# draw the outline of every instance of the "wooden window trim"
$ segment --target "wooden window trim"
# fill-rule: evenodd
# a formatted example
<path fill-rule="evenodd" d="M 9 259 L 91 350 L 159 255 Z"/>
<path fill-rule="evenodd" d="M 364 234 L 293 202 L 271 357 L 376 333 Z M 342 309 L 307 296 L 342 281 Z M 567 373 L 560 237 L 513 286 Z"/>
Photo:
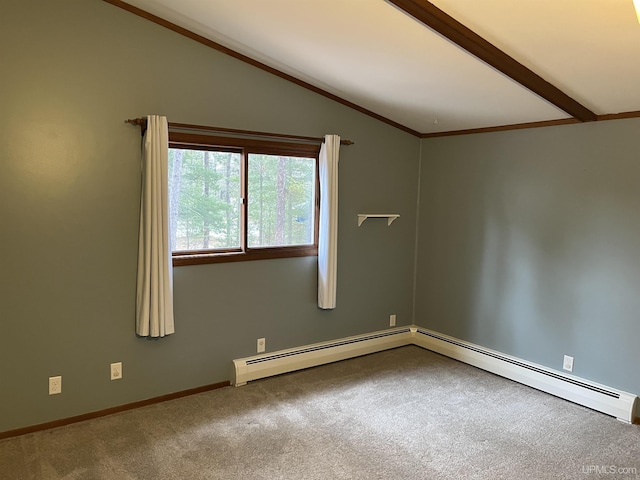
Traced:
<path fill-rule="evenodd" d="M 256 249 L 247 249 L 246 251 L 230 252 L 209 252 L 205 253 L 183 252 L 173 252 L 173 266 L 180 266 L 206 264 L 273 259 L 309 256 L 317 256 L 317 245 L 282 247 L 267 247 Z"/>
<path fill-rule="evenodd" d="M 180 148 L 206 149 L 212 147 L 224 149 L 240 148 L 263 153 L 277 152 L 279 154 L 286 154 L 302 156 L 309 156 L 318 157 L 320 146 L 316 144 L 255 139 L 249 138 L 221 136 L 175 132 L 169 132 L 169 143 L 175 147 Z"/>
<path fill-rule="evenodd" d="M 237 137 L 228 137 L 177 132 L 169 132 L 169 148 L 176 148 L 202 150 L 216 149 L 224 151 L 241 152 L 243 165 L 245 172 L 241 186 L 243 199 L 247 199 L 248 178 L 246 174 L 248 153 L 257 153 L 315 158 L 316 172 L 315 176 L 316 184 L 314 227 L 314 244 L 304 245 L 252 248 L 246 247 L 247 215 L 247 204 L 241 211 L 242 232 L 241 237 L 241 247 L 236 249 L 179 251 L 172 252 L 172 260 L 173 266 L 181 266 L 272 259 L 317 256 L 318 250 L 320 192 L 319 177 L 319 154 L 320 146 L 316 144 L 276 141 Z"/>

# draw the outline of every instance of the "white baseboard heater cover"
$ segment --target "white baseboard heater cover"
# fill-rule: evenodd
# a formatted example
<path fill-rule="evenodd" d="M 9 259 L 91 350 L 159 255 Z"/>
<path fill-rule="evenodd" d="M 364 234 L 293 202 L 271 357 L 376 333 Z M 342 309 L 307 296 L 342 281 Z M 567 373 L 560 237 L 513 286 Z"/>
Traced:
<path fill-rule="evenodd" d="M 557 371 L 464 341 L 435 332 L 417 327 L 412 327 L 414 344 L 449 357 L 559 397 L 615 417 L 629 424 L 633 421 L 637 396 Z"/>
<path fill-rule="evenodd" d="M 241 386 L 253 380 L 329 363 L 411 344 L 413 332 L 410 327 L 403 327 L 331 341 L 265 354 L 239 359 L 233 361 L 235 373 L 234 386 Z"/>
<path fill-rule="evenodd" d="M 233 384 L 238 387 L 253 380 L 290 372 L 407 345 L 413 344 L 540 390 L 609 415 L 630 424 L 634 418 L 637 396 L 599 384 L 557 371 L 455 338 L 415 326 L 387 330 L 265 354 L 234 360 L 235 378 Z"/>

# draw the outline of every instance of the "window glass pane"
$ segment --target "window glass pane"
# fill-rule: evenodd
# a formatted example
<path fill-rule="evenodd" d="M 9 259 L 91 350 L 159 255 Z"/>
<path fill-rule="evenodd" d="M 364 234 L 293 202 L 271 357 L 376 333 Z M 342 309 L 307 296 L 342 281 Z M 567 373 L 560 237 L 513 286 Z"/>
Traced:
<path fill-rule="evenodd" d="M 170 243 L 173 251 L 240 248 L 240 243 L 241 194 L 240 185 L 240 173 L 241 155 L 236 152 L 193 150 L 170 148 L 169 153 L 169 200 L 170 222 Z"/>
<path fill-rule="evenodd" d="M 315 158 L 290 157 L 276 155 L 248 154 L 248 217 L 247 242 L 249 247 L 304 245 L 313 244 L 314 240 L 315 190 Z"/>

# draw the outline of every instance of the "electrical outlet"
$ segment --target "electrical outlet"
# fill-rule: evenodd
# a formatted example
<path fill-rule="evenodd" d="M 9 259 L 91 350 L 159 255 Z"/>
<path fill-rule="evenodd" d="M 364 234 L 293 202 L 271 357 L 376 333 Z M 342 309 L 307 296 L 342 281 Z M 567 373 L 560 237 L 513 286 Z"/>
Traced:
<path fill-rule="evenodd" d="M 570 356 L 564 355 L 563 365 L 563 369 L 572 372 L 573 368 L 574 358 Z"/>
<path fill-rule="evenodd" d="M 389 324 L 391 328 L 392 327 L 396 326 L 396 316 L 397 315 L 393 314 L 391 315 L 390 316 L 390 320 Z"/>
<path fill-rule="evenodd" d="M 55 376 L 53 377 L 49 377 L 49 395 L 53 395 L 62 393 L 62 377 L 60 376 Z"/>
<path fill-rule="evenodd" d="M 257 353 L 261 353 L 265 352 L 266 348 L 266 339 L 264 338 L 259 338 L 257 341 Z"/>
<path fill-rule="evenodd" d="M 111 363 L 110 366 L 111 376 L 111 380 L 123 379 L 122 378 L 122 362 L 119 362 L 115 363 Z"/>

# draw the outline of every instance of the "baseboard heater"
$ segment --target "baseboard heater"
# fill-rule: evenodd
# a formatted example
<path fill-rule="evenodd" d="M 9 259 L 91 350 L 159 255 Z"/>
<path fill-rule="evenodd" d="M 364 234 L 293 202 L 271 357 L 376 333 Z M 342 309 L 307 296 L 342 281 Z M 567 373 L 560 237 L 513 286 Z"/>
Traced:
<path fill-rule="evenodd" d="M 237 386 L 244 385 L 249 381 L 342 360 L 411 344 L 413 333 L 409 327 L 405 327 L 345 338 L 335 341 L 329 341 L 291 349 L 234 360 L 235 378 L 233 383 Z"/>
<path fill-rule="evenodd" d="M 234 360 L 235 377 L 233 384 L 238 387 L 253 380 L 290 372 L 407 345 L 415 345 L 463 362 L 545 392 L 601 412 L 628 423 L 633 422 L 636 406 L 637 396 L 513 357 L 462 340 L 415 326 L 387 330 L 265 354 Z"/>
<path fill-rule="evenodd" d="M 630 424 L 634 418 L 637 396 L 557 371 L 464 341 L 415 326 L 413 341 L 416 345 L 504 377 L 609 415 Z"/>

